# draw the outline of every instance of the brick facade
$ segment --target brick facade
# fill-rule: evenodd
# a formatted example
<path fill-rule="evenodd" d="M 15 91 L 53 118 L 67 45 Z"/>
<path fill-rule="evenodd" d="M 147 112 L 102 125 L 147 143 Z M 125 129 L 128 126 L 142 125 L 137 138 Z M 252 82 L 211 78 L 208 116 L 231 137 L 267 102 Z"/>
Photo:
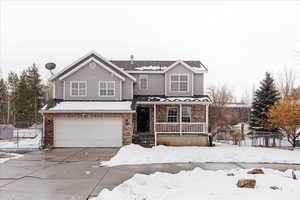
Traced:
<path fill-rule="evenodd" d="M 182 105 L 185 106 L 190 106 L 192 114 L 191 112 L 192 117 L 191 118 L 191 122 L 206 122 L 206 110 L 205 105 L 199 104 L 191 104 L 189 105 Z M 156 121 L 159 122 L 167 122 L 167 107 L 177 107 L 179 112 L 179 108 L 180 106 L 177 104 L 164 104 L 162 105 L 156 105 Z M 137 107 L 146 107 L 150 108 L 150 134 L 153 134 L 154 136 L 154 105 L 148 104 L 138 104 Z M 135 113 L 134 127 L 134 133 L 137 133 L 137 128 L 136 130 L 137 124 L 136 115 Z M 178 112 L 178 117 L 177 121 L 179 122 L 179 114 Z"/>
<path fill-rule="evenodd" d="M 54 118 L 60 118 L 58 117 L 65 118 L 110 118 L 121 117 L 123 120 L 123 136 L 122 134 L 123 145 L 131 144 L 132 143 L 133 123 L 133 114 L 131 113 L 45 113 L 44 116 L 44 129 L 45 127 L 44 136 L 44 146 L 47 147 L 53 147 L 54 143 Z"/>

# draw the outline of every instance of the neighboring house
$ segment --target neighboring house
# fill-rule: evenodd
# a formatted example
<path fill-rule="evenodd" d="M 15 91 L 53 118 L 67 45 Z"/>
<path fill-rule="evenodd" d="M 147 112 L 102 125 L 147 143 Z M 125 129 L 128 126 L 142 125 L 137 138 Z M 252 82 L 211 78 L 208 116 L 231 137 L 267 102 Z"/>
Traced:
<path fill-rule="evenodd" d="M 208 106 L 211 101 L 209 97 L 204 94 L 204 76 L 208 69 L 199 61 L 163 61 L 133 60 L 133 56 L 128 60 L 108 60 L 95 52 L 91 52 L 49 78 L 52 84 L 53 100 L 46 106 L 42 110 L 44 121 L 44 145 L 58 147 L 117 147 L 132 143 L 133 138 L 139 142 L 143 138 L 145 143 L 154 145 L 158 144 L 175 145 L 207 145 Z"/>
<path fill-rule="evenodd" d="M 246 123 L 249 122 L 250 118 L 251 109 L 251 105 L 249 104 L 237 102 L 238 103 L 229 103 L 225 104 L 225 108 L 227 113 L 232 116 L 232 118 L 233 124 L 237 124 L 242 122 Z"/>

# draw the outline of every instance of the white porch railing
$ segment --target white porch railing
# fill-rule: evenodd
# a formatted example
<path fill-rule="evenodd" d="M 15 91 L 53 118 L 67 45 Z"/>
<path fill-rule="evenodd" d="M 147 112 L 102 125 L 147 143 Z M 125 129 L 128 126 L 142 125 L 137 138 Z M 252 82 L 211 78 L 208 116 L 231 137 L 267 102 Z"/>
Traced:
<path fill-rule="evenodd" d="M 159 134 L 177 134 L 181 135 L 196 134 L 206 134 L 207 132 L 207 127 L 206 123 L 198 122 L 156 122 L 155 125 L 156 133 Z"/>

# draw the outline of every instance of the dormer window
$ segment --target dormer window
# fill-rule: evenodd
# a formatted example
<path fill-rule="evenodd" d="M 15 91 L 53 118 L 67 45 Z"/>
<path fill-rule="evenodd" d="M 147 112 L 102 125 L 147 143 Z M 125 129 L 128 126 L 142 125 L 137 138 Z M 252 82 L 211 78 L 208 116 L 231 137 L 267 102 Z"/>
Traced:
<path fill-rule="evenodd" d="M 87 96 L 87 81 L 71 81 L 70 84 L 71 89 L 70 92 L 71 93 L 70 96 L 77 97 L 75 96 L 79 97 L 82 97 Z"/>
<path fill-rule="evenodd" d="M 99 96 L 104 97 L 108 97 L 115 96 L 115 82 L 113 81 L 99 81 Z"/>
<path fill-rule="evenodd" d="M 140 75 L 139 79 L 140 89 L 143 90 L 148 89 L 148 76 L 146 75 Z"/>
<path fill-rule="evenodd" d="M 171 91 L 174 92 L 187 92 L 188 90 L 188 75 L 186 74 L 172 74 L 170 78 L 170 83 Z"/>

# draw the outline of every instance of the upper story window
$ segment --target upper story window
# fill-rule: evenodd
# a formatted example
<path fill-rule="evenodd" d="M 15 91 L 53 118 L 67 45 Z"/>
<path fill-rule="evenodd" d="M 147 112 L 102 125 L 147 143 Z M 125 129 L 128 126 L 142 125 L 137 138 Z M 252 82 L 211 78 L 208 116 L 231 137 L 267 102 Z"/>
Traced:
<path fill-rule="evenodd" d="M 170 82 L 171 90 L 173 92 L 187 92 L 188 90 L 188 75 L 186 74 L 174 74 L 172 75 L 171 76 L 170 80 L 171 84 Z"/>
<path fill-rule="evenodd" d="M 168 107 L 167 110 L 167 118 L 168 116 L 167 121 L 170 122 L 177 122 L 178 108 L 176 107 Z"/>
<path fill-rule="evenodd" d="M 70 84 L 71 89 L 70 92 L 70 96 L 75 96 L 73 97 L 77 96 L 80 97 L 87 96 L 87 81 L 71 81 Z"/>
<path fill-rule="evenodd" d="M 99 81 L 99 96 L 115 96 L 115 82 L 113 81 Z"/>
<path fill-rule="evenodd" d="M 140 89 L 143 90 L 148 89 L 148 76 L 146 75 L 140 75 L 139 80 Z"/>
<path fill-rule="evenodd" d="M 191 122 L 191 107 L 182 107 L 182 122 Z"/>

